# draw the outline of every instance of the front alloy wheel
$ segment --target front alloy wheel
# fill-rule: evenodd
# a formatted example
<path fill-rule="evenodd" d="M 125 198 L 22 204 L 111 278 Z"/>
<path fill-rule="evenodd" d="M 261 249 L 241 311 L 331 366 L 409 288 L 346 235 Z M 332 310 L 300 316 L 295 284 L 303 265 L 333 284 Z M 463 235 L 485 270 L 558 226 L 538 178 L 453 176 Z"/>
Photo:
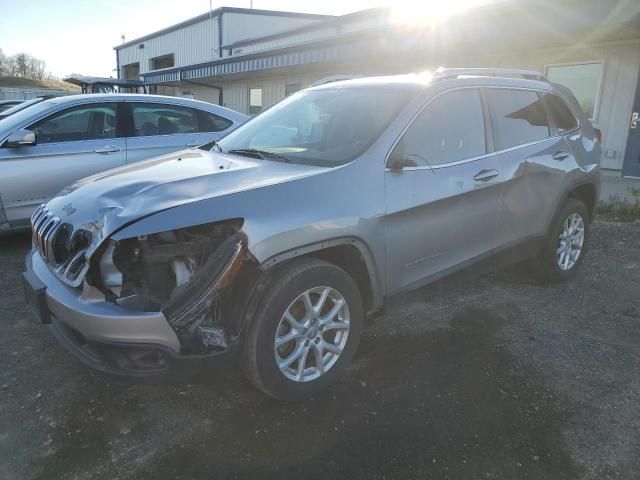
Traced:
<path fill-rule="evenodd" d="M 243 368 L 249 380 L 257 387 L 273 397 L 285 400 L 300 400 L 315 394 L 329 385 L 338 377 L 354 356 L 358 346 L 364 317 L 364 307 L 359 289 L 352 277 L 336 265 L 314 258 L 300 258 L 276 267 L 266 274 L 265 282 L 268 286 L 255 300 L 255 315 L 247 320 L 250 324 L 243 346 Z"/>
<path fill-rule="evenodd" d="M 317 379 L 332 368 L 338 360 L 348 340 L 350 325 L 349 308 L 342 294 L 334 288 L 324 286 L 309 289 L 297 297 L 289 306 L 279 322 L 274 340 L 274 346 L 276 361 L 280 370 L 288 379 L 298 382 L 304 382 Z"/>

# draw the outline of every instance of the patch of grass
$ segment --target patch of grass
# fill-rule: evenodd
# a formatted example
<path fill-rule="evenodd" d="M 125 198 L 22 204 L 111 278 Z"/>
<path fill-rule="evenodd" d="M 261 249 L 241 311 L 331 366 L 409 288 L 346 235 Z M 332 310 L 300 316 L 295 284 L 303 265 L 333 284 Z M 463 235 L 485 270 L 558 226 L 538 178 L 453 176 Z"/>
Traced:
<path fill-rule="evenodd" d="M 607 219 L 626 222 L 640 221 L 640 188 L 636 188 L 630 187 L 629 190 L 633 198 L 633 201 L 628 201 L 617 196 L 613 196 L 607 201 L 599 203 L 596 209 L 597 214 Z"/>
<path fill-rule="evenodd" d="M 72 92 L 80 92 L 80 88 L 66 82 L 55 80 L 36 80 L 20 77 L 12 77 L 6 76 L 4 77 L 0 77 L 0 87 L 15 88 L 53 89 L 58 90 L 62 90 Z"/>

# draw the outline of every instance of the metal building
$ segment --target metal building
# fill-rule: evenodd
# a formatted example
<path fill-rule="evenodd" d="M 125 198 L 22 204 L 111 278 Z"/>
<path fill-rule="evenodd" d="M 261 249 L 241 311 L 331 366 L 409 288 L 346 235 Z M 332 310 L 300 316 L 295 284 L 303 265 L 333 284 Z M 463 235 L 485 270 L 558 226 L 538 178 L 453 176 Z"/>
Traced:
<path fill-rule="evenodd" d="M 257 113 L 323 77 L 336 74 L 381 74 L 415 72 L 446 66 L 485 66 L 532 69 L 544 72 L 549 78 L 571 88 L 595 124 L 603 133 L 603 168 L 631 177 L 640 177 L 640 133 L 635 120 L 640 107 L 638 80 L 640 68 L 640 3 L 626 0 L 513 0 L 508 2 L 500 1 L 465 11 L 443 20 L 409 24 L 396 18 L 390 9 L 373 9 L 336 17 L 230 8 L 223 8 L 116 47 L 119 78 L 140 79 L 161 93 L 180 96 L 185 95 L 220 104 L 245 113 Z"/>

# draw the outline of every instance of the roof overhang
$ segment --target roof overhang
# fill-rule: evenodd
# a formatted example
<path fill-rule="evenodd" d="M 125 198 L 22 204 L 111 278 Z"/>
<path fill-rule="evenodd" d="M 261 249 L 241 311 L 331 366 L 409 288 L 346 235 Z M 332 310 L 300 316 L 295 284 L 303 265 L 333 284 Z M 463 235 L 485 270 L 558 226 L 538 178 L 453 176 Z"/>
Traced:
<path fill-rule="evenodd" d="M 144 86 L 144 82 L 137 80 L 128 80 L 109 77 L 98 77 L 88 76 L 74 75 L 64 79 L 65 82 L 82 87 L 87 86 L 115 86 L 127 88 L 132 88 Z"/>

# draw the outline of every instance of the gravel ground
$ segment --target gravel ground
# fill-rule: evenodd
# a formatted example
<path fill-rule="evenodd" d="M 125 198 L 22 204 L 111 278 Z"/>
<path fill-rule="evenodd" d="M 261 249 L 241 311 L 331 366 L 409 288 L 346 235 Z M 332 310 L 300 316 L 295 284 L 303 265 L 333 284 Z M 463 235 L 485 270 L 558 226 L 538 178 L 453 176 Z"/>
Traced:
<path fill-rule="evenodd" d="M 32 321 L 23 302 L 19 274 L 30 239 L 20 236 L 0 238 L 0 263 L 0 357 L 3 367 L 0 373 L 0 479 L 109 478 L 191 479 L 206 478 L 324 478 L 579 479 L 639 478 L 640 472 L 640 223 L 627 224 L 598 221 L 594 224 L 591 249 L 576 279 L 560 286 L 534 286 L 515 274 L 491 274 L 473 278 L 464 274 L 394 300 L 387 313 L 366 330 L 358 357 L 346 376 L 329 391 L 303 403 L 283 404 L 259 394 L 235 373 L 227 379 L 174 386 L 118 384 L 83 367 L 61 348 L 46 329 Z"/>

